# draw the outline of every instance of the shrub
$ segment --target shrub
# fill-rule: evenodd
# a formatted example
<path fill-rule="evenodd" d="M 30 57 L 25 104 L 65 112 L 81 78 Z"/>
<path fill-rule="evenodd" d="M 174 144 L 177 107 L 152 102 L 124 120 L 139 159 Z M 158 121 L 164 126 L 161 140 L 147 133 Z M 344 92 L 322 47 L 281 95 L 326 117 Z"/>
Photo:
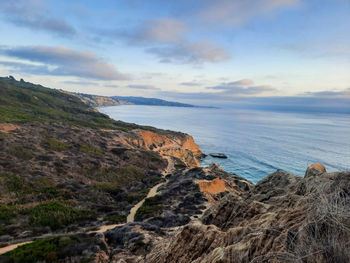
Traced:
<path fill-rule="evenodd" d="M 152 216 L 157 212 L 161 210 L 162 210 L 163 206 L 161 205 L 160 200 L 161 197 L 156 195 L 157 196 L 151 197 L 146 199 L 143 205 L 136 211 L 135 218 L 136 221 L 141 221 L 146 218 Z"/>
<path fill-rule="evenodd" d="M 123 200 L 127 201 L 129 203 L 133 203 L 141 201 L 142 199 L 146 197 L 150 189 L 146 188 L 136 193 L 131 193 L 124 196 L 123 195 Z"/>
<path fill-rule="evenodd" d="M 33 156 L 33 154 L 29 151 L 25 149 L 21 146 L 13 146 L 15 147 L 11 147 L 9 151 L 10 153 L 18 158 L 22 159 L 27 160 L 31 159 Z"/>
<path fill-rule="evenodd" d="M 126 216 L 120 215 L 110 215 L 112 216 L 108 216 L 104 219 L 106 220 L 114 223 L 122 223 L 126 222 Z"/>
<path fill-rule="evenodd" d="M 103 153 L 101 149 L 97 147 L 89 145 L 85 145 L 84 144 L 80 145 L 80 150 L 85 153 L 89 154 L 94 155 L 102 156 Z"/>
<path fill-rule="evenodd" d="M 330 262 L 345 263 L 350 262 L 350 195 L 347 189 L 341 189 L 341 182 L 338 186 L 332 189 L 327 186 L 319 188 L 316 196 L 312 198 L 306 221 L 302 228 L 297 231 L 290 243 L 287 247 L 288 253 L 283 262 L 310 263 L 326 263 Z"/>
<path fill-rule="evenodd" d="M 61 249 L 69 245 L 72 245 L 80 242 L 78 238 L 74 236 L 64 236 L 62 237 L 57 237 L 44 239 L 40 239 L 28 244 L 20 246 L 14 250 L 7 253 L 4 255 L 9 257 L 15 263 L 24 263 L 45 262 L 55 262 L 58 260 L 58 256 L 57 252 Z"/>
<path fill-rule="evenodd" d="M 124 127 L 117 127 L 116 129 L 122 131 L 127 132 L 131 129 Z"/>
<path fill-rule="evenodd" d="M 10 223 L 11 219 L 13 219 L 17 214 L 17 208 L 13 206 L 4 205 L 0 205 L 0 222 L 7 224 Z"/>
<path fill-rule="evenodd" d="M 3 174 L 1 174 L 0 177 L 1 177 L 5 179 L 5 184 L 8 190 L 11 192 L 15 193 L 15 195 L 19 198 L 24 199 L 29 192 L 30 194 L 33 190 L 32 188 L 22 177 L 18 176 Z"/>
<path fill-rule="evenodd" d="M 63 142 L 57 139 L 53 138 L 47 138 L 46 137 L 45 142 L 48 143 L 51 149 L 60 151 L 67 150 L 69 147 Z"/>
<path fill-rule="evenodd" d="M 78 220 L 85 219 L 89 217 L 94 216 L 93 212 L 86 210 L 79 210 L 72 207 L 66 205 L 61 201 L 49 201 L 41 204 L 37 206 L 30 208 L 25 211 L 29 216 L 30 224 L 34 226 L 49 226 L 52 230 L 56 230 L 62 228 L 78 221 Z"/>
<path fill-rule="evenodd" d="M 7 176 L 6 179 L 6 185 L 9 190 L 9 191 L 17 193 L 26 192 L 30 190 L 30 186 L 29 185 L 24 179 L 19 176 Z"/>

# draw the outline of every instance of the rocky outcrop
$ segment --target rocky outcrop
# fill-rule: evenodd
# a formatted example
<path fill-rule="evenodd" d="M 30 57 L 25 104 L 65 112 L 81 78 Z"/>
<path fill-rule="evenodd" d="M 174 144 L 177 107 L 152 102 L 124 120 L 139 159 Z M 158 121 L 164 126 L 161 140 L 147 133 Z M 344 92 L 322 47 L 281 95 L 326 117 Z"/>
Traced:
<path fill-rule="evenodd" d="M 170 235 L 155 246 L 142 262 L 199 262 L 203 263 L 230 262 L 349 262 L 350 258 L 350 238 L 349 223 L 350 215 L 349 211 L 350 201 L 350 172 L 332 173 L 322 173 L 317 176 L 300 178 L 282 171 L 277 171 L 258 183 L 252 190 L 245 194 L 240 195 L 228 194 L 212 207 L 208 209 L 199 222 L 195 221 Z"/>
<path fill-rule="evenodd" d="M 192 137 L 189 135 L 177 132 L 162 131 L 154 132 L 156 131 L 136 129 L 131 132 L 120 134 L 113 139 L 129 147 L 134 147 L 143 148 L 146 150 L 150 150 L 158 153 L 162 156 L 170 156 L 175 157 L 178 161 L 178 165 L 184 165 L 188 167 L 198 167 L 199 165 L 198 159 L 204 156 L 199 147 L 194 141 Z"/>
<path fill-rule="evenodd" d="M 248 191 L 253 185 L 246 180 L 236 175 L 229 174 L 216 165 L 212 165 L 207 168 L 197 168 L 176 170 L 166 177 L 167 182 L 159 188 L 157 195 L 152 198 L 147 199 L 143 205 L 136 213 L 136 220 L 143 221 L 162 227 L 172 227 L 182 225 L 189 223 L 191 218 L 197 218 L 202 215 L 206 208 L 219 200 L 228 193 L 235 195 L 240 195 Z M 211 187 L 203 187 L 204 184 Z"/>
<path fill-rule="evenodd" d="M 326 173 L 326 169 L 325 166 L 319 163 L 316 163 L 308 167 L 305 173 L 305 177 L 309 177 L 321 175 L 321 174 Z"/>

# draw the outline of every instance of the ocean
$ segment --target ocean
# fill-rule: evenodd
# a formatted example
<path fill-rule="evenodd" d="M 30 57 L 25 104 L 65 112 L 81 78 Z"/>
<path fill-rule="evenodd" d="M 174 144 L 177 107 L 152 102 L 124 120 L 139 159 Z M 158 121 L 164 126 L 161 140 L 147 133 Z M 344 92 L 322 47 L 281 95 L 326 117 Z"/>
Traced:
<path fill-rule="evenodd" d="M 205 154 L 214 153 L 225 153 L 229 159 L 218 159 L 209 156 L 200 161 L 201 166 L 208 166 L 213 162 L 217 163 L 227 171 L 241 176 L 255 183 L 276 170 L 281 169 L 299 176 L 303 176 L 307 167 L 313 163 L 320 162 L 326 166 L 327 171 L 337 171 L 350 170 L 350 115 L 338 114 L 292 113 L 208 108 L 193 108 L 128 105 L 116 106 L 99 108 L 100 112 L 107 114 L 113 119 L 187 133 L 193 136 L 194 140 Z"/>

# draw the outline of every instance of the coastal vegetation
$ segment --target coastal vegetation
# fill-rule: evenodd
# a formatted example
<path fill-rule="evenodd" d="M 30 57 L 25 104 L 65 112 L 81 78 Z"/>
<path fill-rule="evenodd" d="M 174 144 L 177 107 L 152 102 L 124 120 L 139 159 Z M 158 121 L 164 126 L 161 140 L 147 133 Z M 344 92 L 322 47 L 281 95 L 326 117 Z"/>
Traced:
<path fill-rule="evenodd" d="M 106 116 L 96 111 L 76 97 L 57 90 L 46 88 L 42 86 L 22 81 L 17 81 L 12 78 L 0 78 L 0 122 L 15 123 L 24 123 L 36 121 L 43 122 L 62 122 L 82 127 L 111 129 L 124 128 L 128 127 L 119 127 L 122 123 L 118 124 Z"/>
<path fill-rule="evenodd" d="M 55 200 L 53 201 L 44 202 L 36 206 L 24 209 L 21 213 L 29 215 L 29 221 L 30 225 L 37 226 L 48 226 L 52 230 L 56 230 L 67 226 L 73 223 L 87 219 L 95 219 L 95 213 L 91 211 L 73 208 L 73 207 L 62 201 Z"/>
<path fill-rule="evenodd" d="M 135 215 L 135 220 L 138 221 L 142 221 L 145 217 L 149 216 L 162 209 L 162 206 L 160 202 L 160 196 L 157 196 L 156 194 L 156 196 L 145 199 L 145 201 L 143 205 L 138 209 Z"/>

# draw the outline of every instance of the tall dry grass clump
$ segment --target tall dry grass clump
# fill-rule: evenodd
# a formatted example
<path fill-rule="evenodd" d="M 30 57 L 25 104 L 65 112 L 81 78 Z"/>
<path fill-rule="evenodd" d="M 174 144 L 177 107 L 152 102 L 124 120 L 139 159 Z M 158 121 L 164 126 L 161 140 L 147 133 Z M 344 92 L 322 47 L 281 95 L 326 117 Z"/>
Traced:
<path fill-rule="evenodd" d="M 294 237 L 291 243 L 291 253 L 293 256 L 293 262 L 308 263 L 350 263 L 350 189 L 347 184 L 349 180 L 339 181 L 331 184 L 327 184 L 319 187 L 314 196 L 310 198 L 310 210 L 305 224 Z"/>

